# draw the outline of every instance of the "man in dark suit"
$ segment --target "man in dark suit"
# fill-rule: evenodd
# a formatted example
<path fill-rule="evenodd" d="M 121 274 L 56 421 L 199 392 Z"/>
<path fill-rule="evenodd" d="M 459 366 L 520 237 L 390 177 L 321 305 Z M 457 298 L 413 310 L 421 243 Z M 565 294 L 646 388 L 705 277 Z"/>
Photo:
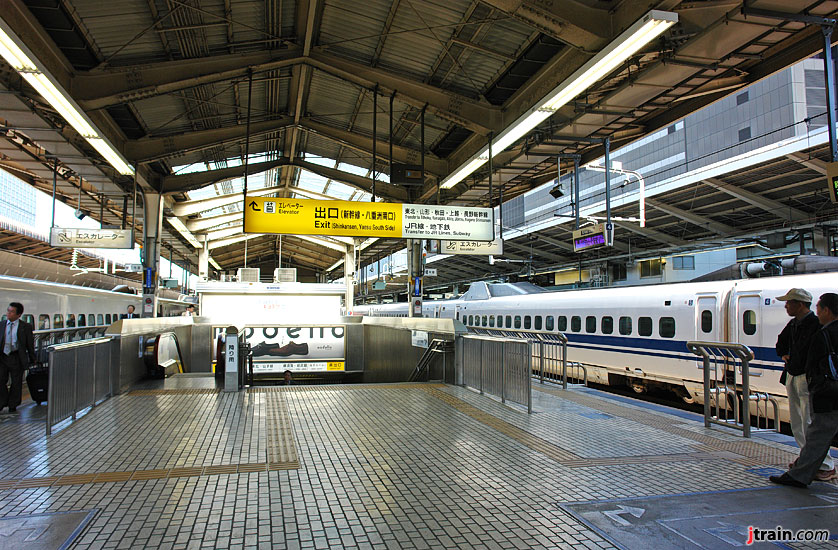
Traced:
<path fill-rule="evenodd" d="M 21 402 L 23 374 L 27 366 L 36 362 L 34 347 L 33 327 L 20 319 L 24 309 L 23 305 L 17 302 L 12 302 L 7 309 L 7 320 L 0 322 L 0 410 L 8 405 L 10 413 L 15 412 L 17 407 Z M 11 377 L 11 387 L 7 388 L 6 383 Z"/>
<path fill-rule="evenodd" d="M 805 442 L 798 459 L 788 471 L 780 476 L 770 476 L 770 482 L 801 488 L 807 487 L 814 479 L 826 480 L 817 476 L 819 468 L 830 449 L 832 439 L 838 434 L 838 384 L 830 380 L 828 358 L 830 350 L 837 351 L 838 337 L 838 294 L 826 293 L 821 296 L 816 307 L 816 314 L 823 328 L 812 337 L 805 367 L 812 409 L 812 423 L 807 427 Z"/>
<path fill-rule="evenodd" d="M 124 319 L 128 319 L 139 318 L 139 316 L 134 313 L 135 309 L 136 308 L 132 305 L 128 305 L 127 308 L 127 313 L 122 315 L 123 320 Z"/>

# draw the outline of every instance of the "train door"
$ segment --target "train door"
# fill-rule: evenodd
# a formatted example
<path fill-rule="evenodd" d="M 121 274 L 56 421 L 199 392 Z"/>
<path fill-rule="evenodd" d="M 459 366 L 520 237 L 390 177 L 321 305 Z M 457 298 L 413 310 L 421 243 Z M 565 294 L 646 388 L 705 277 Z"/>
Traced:
<path fill-rule="evenodd" d="M 696 317 L 695 326 L 695 339 L 701 341 L 719 341 L 722 339 L 721 334 L 722 320 L 720 317 L 718 307 L 718 297 L 713 294 L 708 296 L 697 296 L 695 304 L 696 309 L 695 312 Z"/>
<path fill-rule="evenodd" d="M 755 351 L 760 347 L 763 327 L 761 316 L 762 309 L 761 304 L 762 299 L 759 293 L 750 291 L 746 293 L 736 295 L 735 302 L 735 317 L 733 321 L 732 341 L 745 345 Z M 752 376 L 762 376 L 764 370 L 751 367 L 750 372 Z"/>

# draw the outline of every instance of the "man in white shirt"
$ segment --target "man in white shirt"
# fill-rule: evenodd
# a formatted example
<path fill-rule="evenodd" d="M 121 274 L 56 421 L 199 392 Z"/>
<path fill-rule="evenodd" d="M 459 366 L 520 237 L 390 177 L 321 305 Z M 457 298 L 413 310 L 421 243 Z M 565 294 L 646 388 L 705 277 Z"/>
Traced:
<path fill-rule="evenodd" d="M 195 314 L 195 306 L 190 304 L 189 306 L 188 304 L 186 311 L 182 312 L 182 316 L 194 316 Z"/>
<path fill-rule="evenodd" d="M 20 320 L 24 310 L 23 305 L 17 302 L 12 302 L 7 309 L 7 319 L 0 323 L 0 410 L 8 406 L 10 414 L 16 412 L 16 408 L 21 402 L 23 374 L 27 366 L 36 362 L 36 357 L 34 349 L 34 338 L 32 325 Z M 11 387 L 6 385 L 11 378 Z"/>

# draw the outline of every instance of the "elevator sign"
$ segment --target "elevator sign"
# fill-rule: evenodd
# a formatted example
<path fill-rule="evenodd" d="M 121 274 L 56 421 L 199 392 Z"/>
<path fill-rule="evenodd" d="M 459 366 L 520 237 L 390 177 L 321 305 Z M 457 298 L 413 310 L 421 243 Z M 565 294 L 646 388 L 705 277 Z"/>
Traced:
<path fill-rule="evenodd" d="M 474 207 L 421 205 L 377 202 L 373 203 L 350 201 L 329 201 L 306 199 L 290 199 L 267 197 L 247 197 L 244 218 L 244 233 L 400 238 L 490 241 L 494 238 L 492 209 Z"/>

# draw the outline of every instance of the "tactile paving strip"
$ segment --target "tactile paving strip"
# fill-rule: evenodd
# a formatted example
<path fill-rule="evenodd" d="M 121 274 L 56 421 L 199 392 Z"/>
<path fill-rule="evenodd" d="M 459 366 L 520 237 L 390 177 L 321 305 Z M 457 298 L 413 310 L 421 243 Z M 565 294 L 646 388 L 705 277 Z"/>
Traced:
<path fill-rule="evenodd" d="M 685 461 L 706 460 L 714 460 L 721 457 L 717 453 L 705 452 L 631 456 L 600 458 L 585 458 L 577 455 L 479 409 L 456 397 L 428 385 L 419 385 L 420 389 L 446 403 L 455 409 L 494 429 L 520 443 L 551 458 L 562 465 L 570 467 L 585 467 L 615 465 L 640 464 Z"/>
<path fill-rule="evenodd" d="M 170 395 L 184 395 L 207 394 L 216 394 L 221 392 L 221 390 L 212 388 L 183 388 L 179 389 L 165 389 L 143 390 L 132 390 L 125 395 L 136 396 Z"/>
<path fill-rule="evenodd" d="M 141 470 L 122 472 L 108 472 L 20 479 L 0 480 L 0 490 L 4 490 L 69 485 L 82 485 L 96 483 L 109 483 L 136 480 L 149 480 L 169 478 L 177 478 L 246 473 L 296 469 L 300 467 L 298 463 L 277 462 L 275 463 L 265 463 L 218 465 L 199 467 Z"/>
<path fill-rule="evenodd" d="M 267 456 L 269 464 L 295 464 L 298 469 L 299 464 L 293 430 L 285 401 L 284 392 L 268 392 L 266 396 L 267 417 L 267 433 L 268 439 Z"/>

